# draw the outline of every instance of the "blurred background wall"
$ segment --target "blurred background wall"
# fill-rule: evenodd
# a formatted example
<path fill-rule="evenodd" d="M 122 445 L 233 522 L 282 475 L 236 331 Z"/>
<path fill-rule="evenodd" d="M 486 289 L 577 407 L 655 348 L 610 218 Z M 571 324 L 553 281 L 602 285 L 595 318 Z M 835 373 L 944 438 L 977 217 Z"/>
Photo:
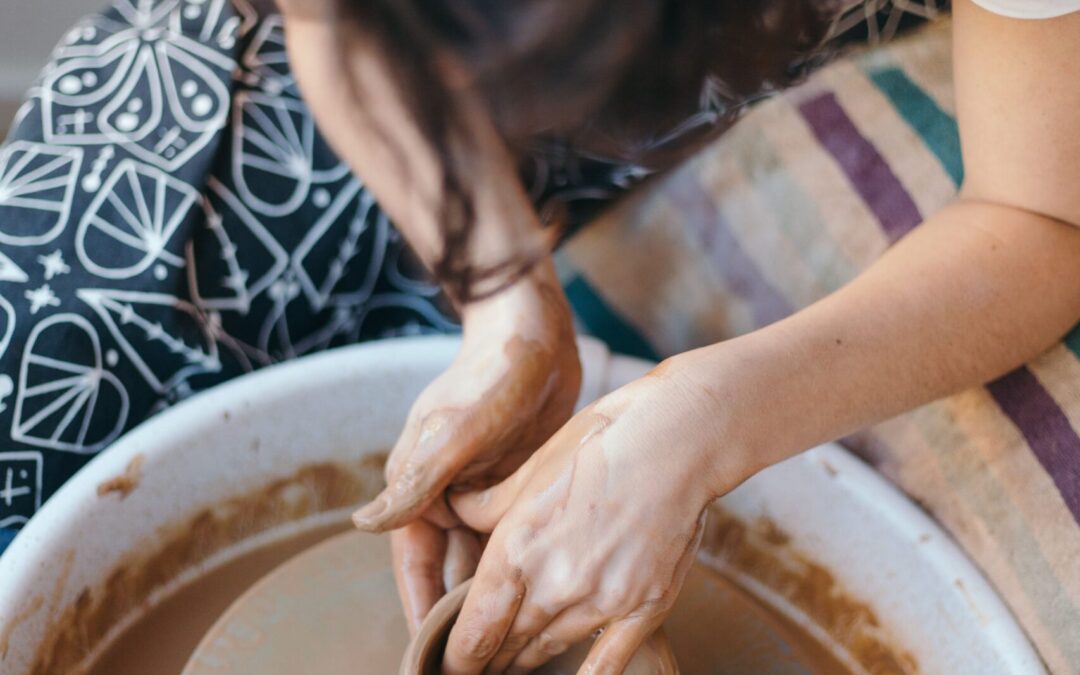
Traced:
<path fill-rule="evenodd" d="M 52 49 L 69 27 L 81 17 L 107 4 L 108 0 L 0 0 L 0 135 L 6 134 L 8 124 L 24 91 L 30 86 Z"/>

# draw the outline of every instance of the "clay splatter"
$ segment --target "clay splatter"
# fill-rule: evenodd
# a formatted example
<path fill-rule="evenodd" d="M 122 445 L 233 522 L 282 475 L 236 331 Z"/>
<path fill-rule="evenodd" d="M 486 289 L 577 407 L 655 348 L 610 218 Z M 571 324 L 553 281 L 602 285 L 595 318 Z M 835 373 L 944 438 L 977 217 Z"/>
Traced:
<path fill-rule="evenodd" d="M 101 497 L 114 493 L 118 494 L 121 500 L 125 499 L 138 485 L 142 475 L 142 469 L 145 459 L 144 454 L 140 453 L 135 455 L 126 467 L 123 473 L 98 485 L 96 494 Z"/>

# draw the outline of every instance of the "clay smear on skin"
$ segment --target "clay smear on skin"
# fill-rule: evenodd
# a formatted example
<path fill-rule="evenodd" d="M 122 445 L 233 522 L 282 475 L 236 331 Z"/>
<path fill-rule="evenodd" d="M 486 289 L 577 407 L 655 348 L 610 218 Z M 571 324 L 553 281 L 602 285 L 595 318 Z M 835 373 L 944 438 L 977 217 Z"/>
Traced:
<path fill-rule="evenodd" d="M 737 586 L 738 580 L 733 573 L 749 576 L 789 602 L 823 630 L 866 672 L 876 675 L 912 675 L 920 671 L 913 656 L 892 644 L 871 607 L 846 593 L 831 572 L 788 547 L 790 538 L 771 521 L 763 519 L 752 527 L 715 506 L 710 511 L 701 549 L 701 559 Z"/>
<path fill-rule="evenodd" d="M 392 488 L 380 496 L 386 503 L 383 512 L 401 509 L 409 512 L 418 504 L 429 501 L 444 490 L 441 485 L 433 484 L 418 492 L 418 487 L 429 482 L 428 467 L 447 446 L 459 443 L 463 430 L 468 429 L 470 443 L 497 451 L 496 455 L 474 457 L 455 477 L 451 487 L 456 490 L 474 490 L 487 488 L 512 473 L 559 427 L 564 415 L 569 416 L 576 398 L 576 386 L 573 397 L 549 395 L 559 382 L 553 372 L 548 351 L 541 342 L 515 336 L 504 346 L 502 359 L 487 372 L 477 373 L 459 391 L 463 398 L 432 411 L 421 420 L 415 433 L 415 449 L 404 463 L 396 466 L 392 457 L 389 469 Z M 485 414 L 480 418 L 470 413 L 480 402 Z M 517 449 L 503 454 L 506 448 Z"/>
<path fill-rule="evenodd" d="M 140 452 L 132 458 L 122 474 L 99 484 L 97 488 L 97 494 L 100 498 L 113 493 L 117 493 L 122 501 L 138 486 L 142 473 L 142 467 L 146 457 Z"/>
<path fill-rule="evenodd" d="M 312 465 L 265 487 L 206 508 L 184 521 L 162 529 L 163 534 L 120 563 L 99 588 L 84 588 L 73 605 L 67 608 L 40 646 L 29 673 L 33 675 L 76 672 L 79 665 L 106 637 L 110 630 L 133 612 L 141 609 L 153 591 L 172 581 L 185 571 L 238 542 L 282 524 L 325 512 L 345 508 L 370 499 L 382 489 L 382 469 L 386 455 L 376 453 L 351 466 L 329 463 Z M 41 607 L 43 600 L 38 598 L 9 625 L 9 630 Z M 4 651 L 7 639 L 0 639 L 0 654 Z"/>

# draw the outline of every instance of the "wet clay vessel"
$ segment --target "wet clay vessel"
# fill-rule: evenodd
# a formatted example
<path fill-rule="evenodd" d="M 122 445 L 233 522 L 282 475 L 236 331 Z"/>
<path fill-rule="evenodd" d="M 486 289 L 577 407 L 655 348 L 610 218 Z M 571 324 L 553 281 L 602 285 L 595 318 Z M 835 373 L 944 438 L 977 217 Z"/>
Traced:
<path fill-rule="evenodd" d="M 464 603 L 471 581 L 466 581 L 444 596 L 431 611 L 407 649 L 398 675 L 439 675 L 443 652 L 451 629 Z M 643 644 L 625 671 L 624 675 L 678 675 L 679 671 L 669 643 L 662 628 Z M 588 654 L 589 643 L 575 647 L 535 672 L 539 674 L 556 675 L 574 675 Z"/>

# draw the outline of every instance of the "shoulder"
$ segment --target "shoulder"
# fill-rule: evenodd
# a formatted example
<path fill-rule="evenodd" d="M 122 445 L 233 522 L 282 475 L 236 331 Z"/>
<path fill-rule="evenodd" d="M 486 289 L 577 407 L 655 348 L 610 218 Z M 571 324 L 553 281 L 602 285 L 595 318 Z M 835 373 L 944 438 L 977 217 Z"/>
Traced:
<path fill-rule="evenodd" d="M 1080 11 L 1080 0 L 974 0 L 975 3 L 989 11 L 1009 17 L 1027 19 L 1043 19 L 1056 17 L 1075 12 Z"/>

